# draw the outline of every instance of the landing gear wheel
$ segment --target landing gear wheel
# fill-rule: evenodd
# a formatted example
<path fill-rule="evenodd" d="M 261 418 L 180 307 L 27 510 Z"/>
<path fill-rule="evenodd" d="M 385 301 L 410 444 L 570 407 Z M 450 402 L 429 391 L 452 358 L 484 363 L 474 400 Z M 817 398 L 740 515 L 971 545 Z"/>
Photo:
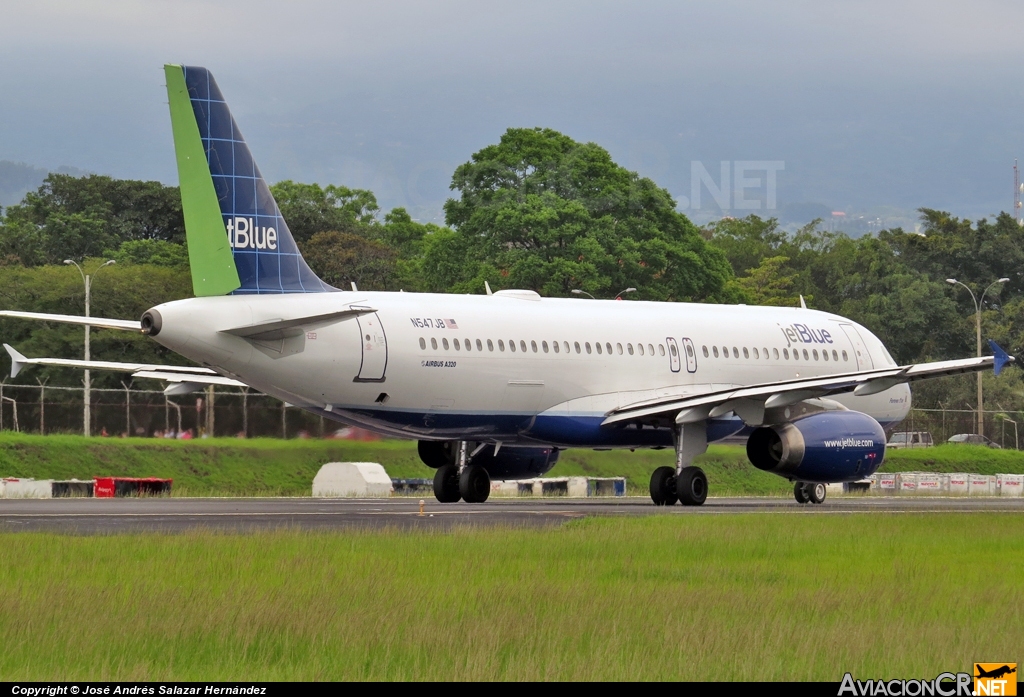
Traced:
<path fill-rule="evenodd" d="M 650 495 L 655 505 L 660 506 L 670 506 L 675 504 L 679 498 L 676 489 L 676 476 L 674 468 L 664 466 L 656 469 L 651 477 L 650 484 Z"/>
<path fill-rule="evenodd" d="M 797 482 L 794 486 L 794 497 L 798 504 L 805 504 L 809 501 L 806 484 L 802 482 Z"/>
<path fill-rule="evenodd" d="M 459 501 L 461 497 L 459 482 L 459 475 L 458 468 L 454 465 L 445 465 L 437 469 L 434 477 L 433 484 L 434 493 L 437 500 L 442 503 L 454 503 Z"/>
<path fill-rule="evenodd" d="M 692 506 L 701 505 L 705 502 L 708 491 L 708 483 L 705 473 L 698 467 L 690 466 L 684 468 L 676 477 L 676 487 L 679 500 L 683 505 Z"/>
<path fill-rule="evenodd" d="M 806 489 L 809 502 L 813 504 L 821 504 L 825 501 L 827 491 L 825 483 L 814 483 L 812 484 L 808 484 Z"/>
<path fill-rule="evenodd" d="M 465 467 L 459 479 L 458 489 L 463 500 L 468 503 L 482 503 L 486 501 L 490 492 L 490 478 L 484 467 L 473 465 Z"/>

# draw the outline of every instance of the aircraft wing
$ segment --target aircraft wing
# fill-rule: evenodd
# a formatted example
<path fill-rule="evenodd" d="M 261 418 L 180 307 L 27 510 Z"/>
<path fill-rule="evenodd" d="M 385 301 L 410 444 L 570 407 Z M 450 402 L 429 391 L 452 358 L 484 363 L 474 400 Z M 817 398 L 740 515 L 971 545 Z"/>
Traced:
<path fill-rule="evenodd" d="M 103 328 L 126 330 L 141 331 L 141 323 L 136 320 L 126 320 L 56 314 L 15 311 L 0 311 L 0 317 L 4 317 L 75 324 Z"/>
<path fill-rule="evenodd" d="M 884 391 L 899 384 L 925 379 L 980 371 L 992 367 L 997 375 L 1007 363 L 1015 363 L 1015 358 L 1009 355 L 994 342 L 989 341 L 995 355 L 948 361 L 935 362 L 857 372 L 765 383 L 748 386 L 736 386 L 697 395 L 681 395 L 677 397 L 663 397 L 620 407 L 608 413 L 601 425 L 608 425 L 671 418 L 678 424 L 693 423 L 734 412 L 750 425 L 763 424 L 764 410 L 792 405 L 805 400 L 852 392 L 856 395 L 865 396 Z"/>
<path fill-rule="evenodd" d="M 134 378 L 156 379 L 171 383 L 165 391 L 167 395 L 180 394 L 197 391 L 208 385 L 247 387 L 245 383 L 221 375 L 210 369 L 198 366 L 174 366 L 153 364 L 49 358 L 27 358 L 8 344 L 2 344 L 12 359 L 11 377 L 16 377 L 23 368 L 30 365 L 42 365 L 122 372 L 131 373 Z"/>

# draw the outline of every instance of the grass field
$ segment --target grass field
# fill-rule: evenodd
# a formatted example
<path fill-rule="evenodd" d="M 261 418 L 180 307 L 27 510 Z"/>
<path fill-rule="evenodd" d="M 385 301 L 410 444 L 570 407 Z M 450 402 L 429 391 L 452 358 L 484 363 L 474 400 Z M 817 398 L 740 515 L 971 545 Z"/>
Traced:
<path fill-rule="evenodd" d="M 429 478 L 434 472 L 419 462 L 414 441 L 357 442 L 333 440 L 215 439 L 196 441 L 167 441 L 155 439 L 104 439 L 62 435 L 42 436 L 0 433 L 0 476 L 47 478 L 91 478 L 96 475 L 173 477 L 175 495 L 309 495 L 313 478 L 321 465 L 331 461 L 379 461 L 393 478 Z M 1024 473 L 1024 452 L 969 446 L 946 445 L 928 449 L 888 451 L 883 470 L 994 473 Z M 563 452 L 551 475 L 627 476 L 630 493 L 646 493 L 651 472 L 658 466 L 673 464 L 671 451 L 611 451 L 569 450 Z M 712 495 L 790 495 L 792 485 L 780 478 L 751 467 L 741 446 L 713 446 L 697 462 L 708 474 Z"/>
<path fill-rule="evenodd" d="M 589 519 L 554 529 L 462 529 L 448 534 L 395 532 L 138 535 L 85 537 L 38 534 L 0 534 L 0 674 L 6 680 L 343 680 L 414 679 L 839 680 L 846 670 L 861 678 L 933 677 L 941 671 L 967 671 L 973 661 L 1016 661 L 1020 658 L 1024 600 L 1019 572 L 1024 562 L 1019 515 L 754 515 Z"/>

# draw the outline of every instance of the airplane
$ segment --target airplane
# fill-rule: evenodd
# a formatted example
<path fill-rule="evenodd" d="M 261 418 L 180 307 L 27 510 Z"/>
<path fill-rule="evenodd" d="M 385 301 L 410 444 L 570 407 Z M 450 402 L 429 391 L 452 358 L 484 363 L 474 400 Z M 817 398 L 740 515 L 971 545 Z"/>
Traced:
<path fill-rule="evenodd" d="M 417 440 L 420 459 L 434 470 L 434 493 L 439 502 L 487 501 L 491 480 L 537 477 L 552 469 L 563 449 L 675 449 L 675 463 L 652 472 L 649 494 L 656 505 L 703 505 L 709 492 L 707 476 L 693 461 L 712 442 L 743 436 L 751 465 L 792 481 L 798 503 L 823 503 L 826 483 L 858 480 L 875 472 L 883 462 L 887 434 L 911 409 L 911 381 L 992 369 L 997 373 L 1016 360 L 991 341 L 993 356 L 898 366 L 876 335 L 848 318 L 812 309 L 688 303 L 549 298 L 527 289 L 506 289 L 479 295 L 365 291 L 330 287 L 307 266 L 211 72 L 201 67 L 165 65 L 165 72 L 194 296 L 148 309 L 139 321 L 4 311 L 1 316 L 137 331 L 198 364 L 190 368 L 26 357 L 4 344 L 12 359 L 12 376 L 31 364 L 117 370 L 168 382 L 168 394 L 196 391 L 207 385 L 249 386 L 317 415 L 394 437 Z"/>
<path fill-rule="evenodd" d="M 976 678 L 990 678 L 997 679 L 1009 674 L 1015 673 L 1017 669 L 1004 664 L 1004 665 L 998 668 L 988 671 L 985 670 L 976 665 L 977 675 L 973 676 Z"/>

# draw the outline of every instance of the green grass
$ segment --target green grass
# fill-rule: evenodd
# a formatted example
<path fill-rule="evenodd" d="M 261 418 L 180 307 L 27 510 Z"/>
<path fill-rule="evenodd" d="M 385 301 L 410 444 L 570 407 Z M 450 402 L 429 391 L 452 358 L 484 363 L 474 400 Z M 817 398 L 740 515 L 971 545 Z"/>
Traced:
<path fill-rule="evenodd" d="M 0 476 L 89 479 L 96 475 L 173 477 L 175 495 L 270 495 L 301 496 L 310 494 L 312 480 L 321 465 L 331 461 L 379 461 L 394 478 L 430 478 L 434 472 L 419 462 L 414 441 L 355 442 L 330 440 L 218 439 L 195 441 L 168 441 L 156 439 L 105 439 L 63 435 L 43 436 L 0 433 Z M 883 470 L 892 472 L 913 470 L 943 472 L 1024 473 L 1024 452 L 991 449 L 978 446 L 945 445 L 926 449 L 888 451 Z M 658 466 L 673 464 L 673 454 L 667 450 L 607 451 L 567 450 L 548 476 L 626 476 L 630 494 L 646 494 L 651 472 Z M 713 446 L 696 462 L 707 471 L 713 495 L 790 495 L 791 485 L 779 477 L 759 471 L 749 464 L 742 446 Z"/>
<path fill-rule="evenodd" d="M 977 660 L 1017 660 L 1024 595 L 1017 570 L 1024 562 L 1019 514 L 867 515 L 750 515 L 592 519 L 553 529 L 460 529 L 451 533 L 379 532 L 138 535 L 83 537 L 31 533 L 0 535 L 0 674 L 7 680 L 403 680 L 496 679 L 529 680 L 839 680 L 846 670 L 860 678 L 933 677 L 942 671 L 965 671 Z"/>

